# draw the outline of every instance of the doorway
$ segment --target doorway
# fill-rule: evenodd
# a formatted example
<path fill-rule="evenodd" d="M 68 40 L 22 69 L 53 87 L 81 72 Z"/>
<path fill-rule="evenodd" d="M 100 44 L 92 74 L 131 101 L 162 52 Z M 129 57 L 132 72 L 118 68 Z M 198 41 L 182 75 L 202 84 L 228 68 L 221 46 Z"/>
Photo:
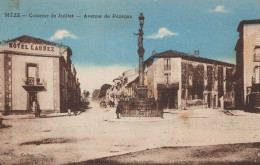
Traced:
<path fill-rule="evenodd" d="M 27 108 L 28 110 L 32 110 L 32 106 L 34 101 L 38 102 L 36 101 L 38 100 L 37 97 L 37 92 L 28 92 L 27 104 Z"/>
<path fill-rule="evenodd" d="M 212 107 L 211 106 L 211 94 L 208 93 L 207 98 L 208 108 Z"/>
<path fill-rule="evenodd" d="M 217 108 L 217 97 L 218 96 L 214 95 L 213 106 L 213 108 Z"/>
<path fill-rule="evenodd" d="M 162 108 L 165 109 L 165 108 L 169 109 L 173 109 L 177 108 L 177 92 L 175 91 L 170 91 L 172 92 L 166 91 L 161 91 L 160 94 L 161 98 L 160 99 Z"/>

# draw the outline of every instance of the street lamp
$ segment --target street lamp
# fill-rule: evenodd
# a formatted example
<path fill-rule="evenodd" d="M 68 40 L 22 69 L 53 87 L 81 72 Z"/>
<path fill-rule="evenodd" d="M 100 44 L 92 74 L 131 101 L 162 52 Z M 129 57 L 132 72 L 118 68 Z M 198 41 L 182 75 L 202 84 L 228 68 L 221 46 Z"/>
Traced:
<path fill-rule="evenodd" d="M 143 13 L 140 13 L 140 14 L 139 18 L 138 16 L 139 22 L 141 29 L 143 28 L 145 16 L 144 18 Z"/>

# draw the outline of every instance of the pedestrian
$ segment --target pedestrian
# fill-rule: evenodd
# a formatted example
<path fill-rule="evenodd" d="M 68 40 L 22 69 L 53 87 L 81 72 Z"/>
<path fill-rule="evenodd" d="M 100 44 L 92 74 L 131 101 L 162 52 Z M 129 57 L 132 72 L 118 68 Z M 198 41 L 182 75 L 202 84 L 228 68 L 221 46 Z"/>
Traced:
<path fill-rule="evenodd" d="M 36 113 L 36 100 L 33 100 L 32 105 L 32 110 L 35 115 Z"/>
<path fill-rule="evenodd" d="M 122 109 L 122 104 L 120 100 L 119 102 L 116 109 L 117 119 L 120 119 L 120 117 L 119 117 L 121 113 Z"/>
<path fill-rule="evenodd" d="M 40 115 L 41 109 L 40 111 L 40 106 L 37 100 L 34 100 L 32 104 L 32 109 L 35 116 L 35 117 L 39 117 Z"/>
<path fill-rule="evenodd" d="M 111 106 L 112 108 L 112 101 L 110 100 L 108 104 L 110 108 Z"/>
<path fill-rule="evenodd" d="M 115 102 L 113 100 L 112 102 L 112 107 L 116 106 L 115 105 Z"/>
<path fill-rule="evenodd" d="M 36 116 L 39 117 L 40 117 L 41 109 L 40 111 L 40 106 L 38 101 L 36 101 Z"/>

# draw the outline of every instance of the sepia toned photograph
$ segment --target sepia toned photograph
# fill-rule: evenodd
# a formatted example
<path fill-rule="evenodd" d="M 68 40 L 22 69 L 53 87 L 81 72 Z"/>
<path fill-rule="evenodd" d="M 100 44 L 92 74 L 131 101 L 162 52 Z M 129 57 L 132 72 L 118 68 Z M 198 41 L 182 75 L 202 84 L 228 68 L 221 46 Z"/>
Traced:
<path fill-rule="evenodd" d="M 260 1 L 254 0 L 94 0 L 0 0 L 0 165 L 147 165 L 255 165 L 260 164 Z"/>

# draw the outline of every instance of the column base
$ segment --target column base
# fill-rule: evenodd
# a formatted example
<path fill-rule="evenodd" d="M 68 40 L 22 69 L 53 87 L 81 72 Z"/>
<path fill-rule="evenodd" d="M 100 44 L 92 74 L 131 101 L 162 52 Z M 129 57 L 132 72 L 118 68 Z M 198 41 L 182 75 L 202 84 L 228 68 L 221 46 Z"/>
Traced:
<path fill-rule="evenodd" d="M 146 99 L 147 98 L 147 94 L 148 90 L 146 86 L 138 86 L 137 89 L 137 99 Z"/>

